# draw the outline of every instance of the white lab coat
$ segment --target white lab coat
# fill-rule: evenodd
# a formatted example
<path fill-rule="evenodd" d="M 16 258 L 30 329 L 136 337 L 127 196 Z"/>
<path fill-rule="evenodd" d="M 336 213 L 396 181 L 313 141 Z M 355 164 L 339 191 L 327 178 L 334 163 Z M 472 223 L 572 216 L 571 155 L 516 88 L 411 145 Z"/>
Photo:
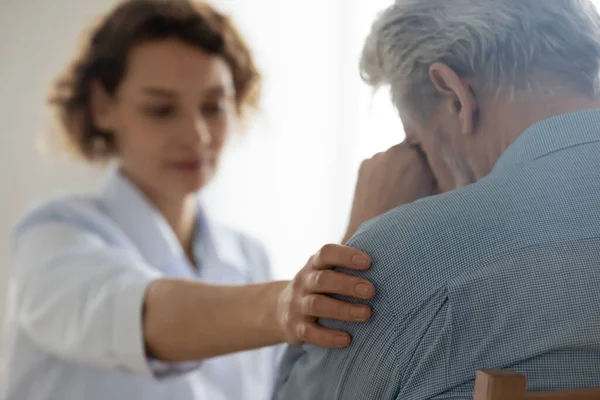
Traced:
<path fill-rule="evenodd" d="M 60 198 L 41 205 L 28 214 L 15 229 L 5 325 L 5 372 L 3 386 L 4 400 L 201 400 L 259 400 L 269 398 L 274 381 L 279 349 L 274 347 L 217 358 L 200 363 L 169 365 L 147 359 L 144 350 L 141 322 L 142 301 L 146 288 L 153 280 L 164 277 L 196 279 L 211 283 L 232 285 L 262 282 L 270 279 L 268 260 L 261 246 L 247 237 L 213 224 L 200 212 L 194 252 L 200 266 L 197 270 L 191 267 L 176 237 L 164 219 L 129 181 L 115 172 L 99 195 Z"/>

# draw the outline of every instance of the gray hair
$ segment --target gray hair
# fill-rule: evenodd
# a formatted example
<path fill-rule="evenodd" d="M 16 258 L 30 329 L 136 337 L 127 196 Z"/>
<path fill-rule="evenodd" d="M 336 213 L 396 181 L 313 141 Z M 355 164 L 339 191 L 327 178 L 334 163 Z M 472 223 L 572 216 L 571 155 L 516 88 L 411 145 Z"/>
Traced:
<path fill-rule="evenodd" d="M 375 22 L 364 48 L 361 63 L 361 77 L 372 86 L 391 85 L 392 99 L 396 104 L 407 96 L 430 103 L 437 93 L 429 78 L 429 67 L 435 62 L 445 63 L 460 76 L 473 78 L 477 89 L 486 92 L 498 92 L 501 88 L 509 90 L 513 97 L 517 91 L 527 92 L 552 89 L 544 77 L 550 77 L 590 95 L 596 95 L 599 90 L 598 76 L 600 65 L 600 18 L 593 4 L 588 0 L 396 0 L 396 3 L 383 12 Z"/>

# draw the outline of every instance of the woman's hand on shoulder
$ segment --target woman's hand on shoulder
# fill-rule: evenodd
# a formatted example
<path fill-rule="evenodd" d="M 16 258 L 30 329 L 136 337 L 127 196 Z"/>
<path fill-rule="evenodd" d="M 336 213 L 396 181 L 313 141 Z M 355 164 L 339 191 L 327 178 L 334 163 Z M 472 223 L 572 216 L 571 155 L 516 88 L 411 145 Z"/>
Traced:
<path fill-rule="evenodd" d="M 367 322 L 371 316 L 371 309 L 365 305 L 345 302 L 331 297 L 328 295 L 338 295 L 361 299 L 369 299 L 375 295 L 375 287 L 369 282 L 359 277 L 332 270 L 337 267 L 360 271 L 370 268 L 371 260 L 365 253 L 350 247 L 339 245 L 330 244 L 325 246 L 308 260 L 307 264 L 285 288 L 280 294 L 277 311 L 278 323 L 285 335 L 285 340 L 292 344 L 298 344 L 308 343 L 327 348 L 339 348 L 348 346 L 351 342 L 350 335 L 345 332 L 327 329 L 317 324 L 317 318 L 322 318 L 353 322 Z"/>

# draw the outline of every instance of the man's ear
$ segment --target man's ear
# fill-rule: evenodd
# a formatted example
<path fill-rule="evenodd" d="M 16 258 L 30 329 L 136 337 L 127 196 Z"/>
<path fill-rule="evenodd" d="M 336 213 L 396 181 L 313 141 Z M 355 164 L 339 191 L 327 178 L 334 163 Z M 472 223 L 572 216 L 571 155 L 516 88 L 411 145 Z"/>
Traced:
<path fill-rule="evenodd" d="M 470 84 L 459 77 L 451 68 L 444 64 L 440 63 L 433 63 L 429 69 L 429 76 L 434 86 L 441 96 L 443 107 L 448 107 L 449 112 L 457 115 L 460 122 L 461 133 L 465 135 L 471 135 L 474 131 L 474 126 L 476 122 L 477 104 L 475 97 Z"/>
<path fill-rule="evenodd" d="M 105 132 L 113 132 L 115 129 L 115 106 L 113 97 L 111 96 L 99 82 L 96 81 L 91 84 L 90 97 L 90 107 L 92 120 L 96 128 Z"/>

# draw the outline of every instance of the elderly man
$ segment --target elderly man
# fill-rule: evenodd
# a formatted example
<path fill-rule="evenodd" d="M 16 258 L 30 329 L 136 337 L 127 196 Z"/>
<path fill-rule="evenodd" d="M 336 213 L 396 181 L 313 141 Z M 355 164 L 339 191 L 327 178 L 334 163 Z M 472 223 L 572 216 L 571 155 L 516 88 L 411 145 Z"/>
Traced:
<path fill-rule="evenodd" d="M 402 185 L 407 204 L 363 225 L 349 243 L 373 256 L 373 269 L 360 275 L 374 282 L 378 289 L 370 324 L 352 325 L 322 320 L 323 325 L 352 332 L 354 344 L 347 350 L 323 350 L 315 347 L 291 348 L 284 360 L 275 399 L 379 400 L 472 399 L 474 372 L 480 368 L 510 368 L 527 374 L 531 391 L 600 385 L 600 87 L 598 78 L 600 54 L 600 19 L 590 0 L 399 0 L 376 20 L 365 46 L 362 62 L 363 77 L 372 85 L 388 84 L 406 131 L 407 142 L 363 164 L 362 174 L 400 167 L 402 157 L 422 153 L 436 178 L 441 195 L 424 197 L 422 181 L 413 176 Z"/>

